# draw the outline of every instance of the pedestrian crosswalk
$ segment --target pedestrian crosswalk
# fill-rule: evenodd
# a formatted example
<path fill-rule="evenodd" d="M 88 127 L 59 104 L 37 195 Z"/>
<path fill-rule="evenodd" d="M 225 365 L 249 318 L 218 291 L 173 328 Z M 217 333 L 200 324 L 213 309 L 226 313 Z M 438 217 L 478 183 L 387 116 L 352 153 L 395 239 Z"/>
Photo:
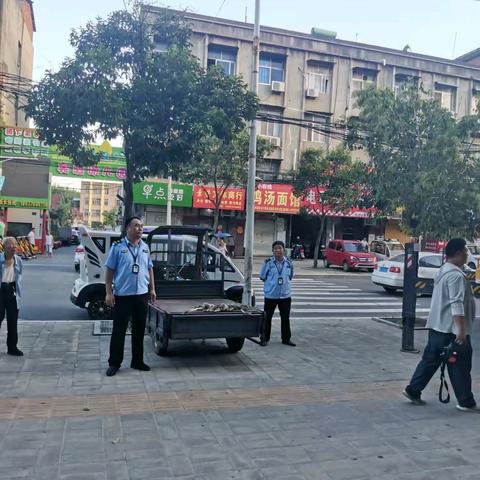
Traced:
<path fill-rule="evenodd" d="M 388 296 L 380 290 L 376 293 L 336 283 L 315 279 L 302 278 L 293 280 L 292 287 L 292 308 L 291 317 L 301 320 L 313 319 L 317 317 L 350 317 L 401 316 L 402 308 L 402 298 L 398 296 Z M 264 299 L 263 292 L 263 283 L 257 279 L 253 279 L 253 287 L 255 292 L 257 305 L 262 307 Z M 417 307 L 417 314 L 424 316 L 428 313 L 429 309 Z M 274 314 L 278 316 L 278 311 Z"/>

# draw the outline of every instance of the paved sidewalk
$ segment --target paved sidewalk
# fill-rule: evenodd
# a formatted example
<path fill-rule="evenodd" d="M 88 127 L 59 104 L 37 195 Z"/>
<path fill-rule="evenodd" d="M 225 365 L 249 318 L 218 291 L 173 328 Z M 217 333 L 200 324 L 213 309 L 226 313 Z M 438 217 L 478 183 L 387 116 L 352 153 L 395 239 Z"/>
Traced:
<path fill-rule="evenodd" d="M 400 330 L 371 321 L 346 319 L 342 321 L 322 320 L 296 321 L 293 327 L 297 348 L 284 347 L 279 340 L 279 327 L 276 323 L 271 344 L 265 349 L 248 341 L 240 354 L 228 354 L 222 341 L 172 343 L 170 357 L 156 357 L 146 337 L 146 358 L 153 371 L 140 372 L 129 369 L 129 348 L 122 370 L 113 378 L 104 375 L 110 337 L 91 336 L 92 322 L 21 322 L 20 345 L 26 355 L 22 359 L 0 354 L 0 479 L 71 480 L 216 480 L 234 479 L 317 480 L 386 480 L 479 479 L 480 416 L 456 412 L 453 402 L 446 407 L 437 401 L 438 377 L 426 392 L 427 407 L 416 407 L 406 403 L 400 393 L 419 356 L 400 353 Z M 475 386 L 480 389 L 478 354 L 475 359 Z M 424 343 L 425 332 L 416 333 L 417 345 Z M 0 345 L 4 345 L 5 329 L 0 330 Z"/>

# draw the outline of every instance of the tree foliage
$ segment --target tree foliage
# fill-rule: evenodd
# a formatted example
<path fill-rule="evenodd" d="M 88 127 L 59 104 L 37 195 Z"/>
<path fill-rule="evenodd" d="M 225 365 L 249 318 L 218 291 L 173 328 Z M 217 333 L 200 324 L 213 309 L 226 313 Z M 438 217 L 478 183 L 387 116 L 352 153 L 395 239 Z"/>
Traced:
<path fill-rule="evenodd" d="M 218 226 L 220 207 L 225 193 L 228 188 L 234 186 L 244 186 L 247 180 L 249 153 L 249 132 L 245 129 L 225 141 L 213 135 L 206 136 L 201 143 L 202 161 L 185 165 L 180 174 L 182 180 L 194 183 L 201 186 L 204 194 L 214 205 L 214 229 Z M 257 158 L 262 158 L 271 153 L 273 147 L 265 138 L 257 137 Z M 213 188 L 211 190 L 207 189 L 207 185 Z"/>
<path fill-rule="evenodd" d="M 329 213 L 343 211 L 353 207 L 368 208 L 372 206 L 369 191 L 365 183 L 367 179 L 367 165 L 361 162 L 353 162 L 349 151 L 343 145 L 330 150 L 314 149 L 307 149 L 302 153 L 298 170 L 292 172 L 292 180 L 295 193 L 304 197 L 311 206 L 308 213 L 318 220 L 318 227 L 314 253 L 314 267 L 318 267 L 318 259 L 321 240 L 325 230 L 326 220 Z"/>
<path fill-rule="evenodd" d="M 105 210 L 103 213 L 103 224 L 108 227 L 115 228 L 117 224 L 117 219 L 118 209 L 114 208 L 106 212 Z"/>
<path fill-rule="evenodd" d="M 26 111 L 38 126 L 41 138 L 58 147 L 60 152 L 74 159 L 76 163 L 84 165 L 97 162 L 100 156 L 90 146 L 100 137 L 111 139 L 122 136 L 127 166 L 127 178 L 124 183 L 125 191 L 125 217 L 132 215 L 133 195 L 133 183 L 149 175 L 159 175 L 167 170 L 172 172 L 184 163 L 199 161 L 199 144 L 205 135 L 212 135 L 218 139 L 227 141 L 244 127 L 244 121 L 255 117 L 257 101 L 239 78 L 226 76 L 217 69 L 204 70 L 190 50 L 189 37 L 191 32 L 183 17 L 167 9 L 157 9 L 153 16 L 141 2 L 135 2 L 131 9 L 114 12 L 105 19 L 97 19 L 72 32 L 70 42 L 74 50 L 74 56 L 65 60 L 58 72 L 48 71 L 43 79 L 33 88 Z"/>
<path fill-rule="evenodd" d="M 459 122 L 445 109 L 415 85 L 408 85 L 399 91 L 370 89 L 359 92 L 357 102 L 360 112 L 358 121 L 351 130 L 351 139 L 367 148 L 373 167 L 370 177 L 373 197 L 378 208 L 390 214 L 401 212 L 403 227 L 413 235 L 422 235 L 437 238 L 447 238 L 454 235 L 472 236 L 479 219 L 478 183 L 480 170 L 476 149 L 472 147 L 480 123 L 478 116 L 465 118 Z"/>

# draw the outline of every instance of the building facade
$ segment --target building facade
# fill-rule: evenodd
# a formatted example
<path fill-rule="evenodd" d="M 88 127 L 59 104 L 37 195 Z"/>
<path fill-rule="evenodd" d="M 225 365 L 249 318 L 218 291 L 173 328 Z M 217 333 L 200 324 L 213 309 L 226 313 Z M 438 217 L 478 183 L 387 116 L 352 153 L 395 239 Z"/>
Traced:
<path fill-rule="evenodd" d="M 258 121 L 257 133 L 268 139 L 275 148 L 272 154 L 263 159 L 257 159 L 257 175 L 266 182 L 279 183 L 288 181 L 286 174 L 298 167 L 302 152 L 308 147 L 325 148 L 338 144 L 341 140 L 317 131 L 313 126 L 343 123 L 348 119 L 359 114 L 353 93 L 371 86 L 396 90 L 409 81 L 415 80 L 425 95 L 436 99 L 457 118 L 474 113 L 477 94 L 480 90 L 480 61 L 450 60 L 404 51 L 337 39 L 334 33 L 313 28 L 310 34 L 262 26 L 260 37 L 259 89 L 260 113 L 280 117 L 282 122 Z M 189 13 L 185 13 L 192 30 L 192 51 L 205 68 L 215 65 L 220 66 L 227 75 L 240 75 L 248 85 L 251 80 L 253 24 Z M 362 238 L 385 229 L 385 225 L 380 225 L 367 218 L 331 217 L 328 224 L 328 236 L 340 238 Z M 299 219 L 273 213 L 256 215 L 256 232 L 272 232 L 278 236 L 281 225 L 285 228 L 281 238 L 294 239 L 300 232 L 312 229 Z M 368 160 L 364 151 L 354 151 L 354 158 Z M 289 120 L 301 121 L 305 128 L 288 124 Z M 150 12 L 153 16 L 158 9 L 151 6 Z M 389 227 L 389 231 L 400 231 Z"/>
<path fill-rule="evenodd" d="M 33 37 L 36 28 L 32 0 L 0 0 L 0 74 L 4 88 L 0 88 L 0 125 L 20 127 L 28 127 L 28 120 L 20 107 L 25 106 L 26 97 L 22 95 L 14 95 L 7 86 L 17 86 L 20 91 L 26 91 L 28 83 L 32 78 L 33 68 Z"/>
<path fill-rule="evenodd" d="M 79 207 L 79 211 L 85 225 L 95 228 L 105 223 L 104 213 L 114 210 L 118 213 L 119 205 L 119 200 L 116 196 L 120 194 L 122 188 L 121 184 L 116 183 L 92 181 L 82 181 L 81 186 Z"/>

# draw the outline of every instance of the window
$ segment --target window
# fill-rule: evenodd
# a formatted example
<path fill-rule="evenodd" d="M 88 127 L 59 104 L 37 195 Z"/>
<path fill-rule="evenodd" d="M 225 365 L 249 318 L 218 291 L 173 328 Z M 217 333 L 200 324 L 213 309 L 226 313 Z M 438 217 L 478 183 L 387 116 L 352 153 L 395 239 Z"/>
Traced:
<path fill-rule="evenodd" d="M 324 124 L 325 126 L 328 122 L 328 118 L 326 116 L 310 113 L 305 113 L 304 117 L 307 124 L 306 135 L 305 140 L 309 142 L 322 143 L 326 143 L 326 138 L 325 134 L 318 131 L 322 129 Z"/>
<path fill-rule="evenodd" d="M 366 253 L 367 251 L 365 247 L 363 247 L 363 245 L 359 243 L 345 243 L 345 251 L 355 253 Z"/>
<path fill-rule="evenodd" d="M 168 46 L 165 40 L 159 35 L 153 35 L 154 50 L 159 53 L 163 53 L 167 51 L 168 47 Z"/>
<path fill-rule="evenodd" d="M 471 115 L 475 115 L 478 112 L 477 107 L 478 103 L 480 99 L 480 84 L 472 89 L 471 109 Z"/>
<path fill-rule="evenodd" d="M 93 206 L 94 205 L 100 206 L 101 204 L 101 199 L 99 198 L 94 198 L 92 202 Z"/>
<path fill-rule="evenodd" d="M 108 198 L 105 198 L 104 201 L 104 206 L 108 206 L 109 204 L 109 202 Z"/>
<path fill-rule="evenodd" d="M 261 120 L 259 123 L 260 125 L 260 135 L 268 137 L 282 138 L 282 124 L 274 121 Z M 261 114 L 271 115 L 273 116 L 277 116 L 281 115 L 281 111 L 276 109 L 262 108 L 261 110 Z"/>
<path fill-rule="evenodd" d="M 236 75 L 236 50 L 232 48 L 210 45 L 208 49 L 208 55 L 207 66 L 217 66 L 221 67 L 226 75 Z"/>
<path fill-rule="evenodd" d="M 20 41 L 18 42 L 17 53 L 17 66 L 20 70 L 21 69 L 22 59 L 22 45 Z"/>
<path fill-rule="evenodd" d="M 308 65 L 307 80 L 307 90 L 314 90 L 320 94 L 325 94 L 328 92 L 329 80 L 330 82 L 331 69 L 318 63 L 314 62 L 310 62 Z"/>
<path fill-rule="evenodd" d="M 392 262 L 401 263 L 403 264 L 405 260 L 405 256 L 406 255 L 402 254 L 391 258 L 390 259 L 389 261 Z"/>
<path fill-rule="evenodd" d="M 352 93 L 357 91 L 361 91 L 371 86 L 375 86 L 377 73 L 375 70 L 371 70 L 360 68 L 354 68 L 352 72 L 351 91 Z"/>
<path fill-rule="evenodd" d="M 259 82 L 261 84 L 265 84 L 270 85 L 274 81 L 284 82 L 285 61 L 284 57 L 272 54 L 261 52 L 260 55 Z"/>
<path fill-rule="evenodd" d="M 100 215 L 100 210 L 92 210 L 92 216 L 97 217 L 101 216 Z"/>
<path fill-rule="evenodd" d="M 430 256 L 426 256 L 419 259 L 419 265 L 420 267 L 433 268 L 439 268 L 442 266 L 443 262 L 443 256 L 441 255 L 432 255 Z"/>
<path fill-rule="evenodd" d="M 394 91 L 396 96 L 399 92 L 410 84 L 412 84 L 418 87 L 418 77 L 412 75 L 402 74 L 396 74 L 395 76 L 395 80 Z"/>
<path fill-rule="evenodd" d="M 442 107 L 448 110 L 453 113 L 455 112 L 456 104 L 456 87 L 447 85 L 443 85 L 435 82 L 435 89 L 433 95 L 434 99 L 439 102 Z"/>

